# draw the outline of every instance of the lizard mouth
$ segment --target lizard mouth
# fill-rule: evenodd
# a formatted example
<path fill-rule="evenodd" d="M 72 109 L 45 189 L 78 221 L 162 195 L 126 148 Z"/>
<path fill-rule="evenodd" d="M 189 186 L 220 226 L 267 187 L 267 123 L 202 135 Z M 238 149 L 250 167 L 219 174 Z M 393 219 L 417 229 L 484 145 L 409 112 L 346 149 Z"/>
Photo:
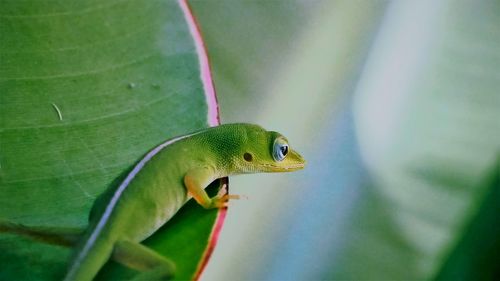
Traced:
<path fill-rule="evenodd" d="M 302 169 L 305 167 L 305 163 L 297 163 L 295 164 L 289 164 L 285 166 L 274 165 L 270 164 L 262 164 L 260 165 L 264 171 L 271 172 L 290 172 Z"/>

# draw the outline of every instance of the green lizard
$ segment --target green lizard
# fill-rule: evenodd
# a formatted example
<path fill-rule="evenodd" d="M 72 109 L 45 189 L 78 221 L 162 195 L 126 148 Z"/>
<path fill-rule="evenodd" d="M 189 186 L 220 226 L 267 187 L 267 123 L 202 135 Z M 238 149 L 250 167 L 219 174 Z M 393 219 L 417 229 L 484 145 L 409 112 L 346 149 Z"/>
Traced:
<path fill-rule="evenodd" d="M 171 277 L 175 270 L 172 262 L 140 243 L 163 225 L 192 197 L 205 209 L 226 207 L 229 199 L 237 199 L 238 195 L 227 195 L 224 186 L 217 196 L 210 198 L 204 190 L 214 180 L 231 175 L 247 173 L 268 172 L 287 172 L 302 169 L 306 162 L 297 152 L 289 148 L 287 139 L 277 132 L 267 131 L 257 125 L 245 124 L 227 124 L 202 130 L 169 140 L 153 149 L 137 164 L 120 185 L 109 189 L 96 199 L 90 213 L 88 227 L 83 233 L 73 230 L 49 228 L 35 228 L 7 222 L 0 222 L 0 231 L 15 233 L 49 243 L 69 246 L 77 245 L 64 280 L 92 280 L 104 264 L 111 258 L 129 267 L 144 272 L 137 276 L 145 280 L 154 280 Z"/>

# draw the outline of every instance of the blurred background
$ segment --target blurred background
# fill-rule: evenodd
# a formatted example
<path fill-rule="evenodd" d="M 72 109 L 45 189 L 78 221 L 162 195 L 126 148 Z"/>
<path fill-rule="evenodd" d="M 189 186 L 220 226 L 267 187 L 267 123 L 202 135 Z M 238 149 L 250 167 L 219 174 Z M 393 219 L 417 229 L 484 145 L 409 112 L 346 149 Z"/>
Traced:
<path fill-rule="evenodd" d="M 209 52 L 223 123 L 240 122 L 258 123 L 268 129 L 277 130 L 289 138 L 292 147 L 301 152 L 308 162 L 306 169 L 295 173 L 231 177 L 230 193 L 247 195 L 249 200 L 233 201 L 218 245 L 202 280 L 407 279 L 498 279 L 500 254 L 500 191 L 499 180 L 500 126 L 500 1 L 333 1 L 233 1 L 229 0 L 207 1 L 192 0 L 191 4 L 199 22 Z"/>

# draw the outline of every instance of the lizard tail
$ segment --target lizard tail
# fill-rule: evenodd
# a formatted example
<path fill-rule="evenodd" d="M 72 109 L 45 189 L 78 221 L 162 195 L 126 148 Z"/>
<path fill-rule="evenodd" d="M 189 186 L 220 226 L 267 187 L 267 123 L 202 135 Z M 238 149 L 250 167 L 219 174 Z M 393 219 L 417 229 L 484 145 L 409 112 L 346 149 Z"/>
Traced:
<path fill-rule="evenodd" d="M 83 229 L 71 228 L 45 227 L 37 226 L 28 226 L 0 219 L 0 233 L 8 233 L 15 234 L 48 244 L 69 247 L 74 246 L 81 236 L 83 232 Z"/>
<path fill-rule="evenodd" d="M 88 232 L 89 236 L 84 237 L 75 249 L 74 254 L 65 277 L 64 277 L 63 281 L 92 281 L 99 271 L 112 255 L 114 248 L 114 243 L 104 235 L 95 240 L 91 233 Z"/>

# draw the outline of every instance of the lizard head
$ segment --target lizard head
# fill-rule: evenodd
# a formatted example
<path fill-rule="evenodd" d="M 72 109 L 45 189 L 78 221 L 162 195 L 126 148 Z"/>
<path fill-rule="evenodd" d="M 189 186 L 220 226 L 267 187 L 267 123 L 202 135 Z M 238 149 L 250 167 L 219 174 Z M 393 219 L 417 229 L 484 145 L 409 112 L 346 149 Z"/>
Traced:
<path fill-rule="evenodd" d="M 243 139 L 236 157 L 236 164 L 242 172 L 250 173 L 257 172 L 289 172 L 303 169 L 305 165 L 305 160 L 301 155 L 291 148 L 288 141 L 284 136 L 277 132 L 271 131 L 267 131 L 259 126 L 251 125 L 246 128 L 246 138 Z"/>

